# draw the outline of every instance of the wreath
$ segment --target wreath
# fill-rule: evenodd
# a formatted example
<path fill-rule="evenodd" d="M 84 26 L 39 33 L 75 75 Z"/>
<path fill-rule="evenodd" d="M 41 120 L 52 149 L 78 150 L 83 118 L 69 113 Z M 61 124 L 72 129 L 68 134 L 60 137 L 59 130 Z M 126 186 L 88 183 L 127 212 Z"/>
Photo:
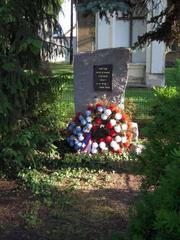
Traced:
<path fill-rule="evenodd" d="M 67 141 L 71 147 L 80 152 L 86 152 L 94 154 L 109 151 L 113 153 L 121 154 L 125 151 L 129 150 L 132 142 L 133 136 L 133 132 L 132 123 L 128 115 L 117 105 L 113 103 L 105 102 L 97 102 L 97 103 L 89 105 L 84 113 L 78 112 L 71 122 L 69 124 L 67 128 Z"/>

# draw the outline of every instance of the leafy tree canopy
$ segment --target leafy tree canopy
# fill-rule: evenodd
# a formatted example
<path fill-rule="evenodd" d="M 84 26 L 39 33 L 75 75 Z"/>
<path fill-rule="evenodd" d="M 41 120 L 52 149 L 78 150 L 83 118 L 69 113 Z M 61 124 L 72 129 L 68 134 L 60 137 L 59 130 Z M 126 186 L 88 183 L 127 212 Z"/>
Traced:
<path fill-rule="evenodd" d="M 139 46 L 141 47 L 146 44 L 154 40 L 160 41 L 164 41 L 167 45 L 171 45 L 174 42 L 180 42 L 180 0 L 167 0 L 167 5 L 165 0 L 112 0 L 114 1 L 106 0 L 79 0 L 77 2 L 78 10 L 83 12 L 85 15 L 90 14 L 94 14 L 98 12 L 101 18 L 104 17 L 108 20 L 107 12 L 111 15 L 115 13 L 118 14 L 118 11 L 122 11 L 127 18 L 132 15 L 134 11 L 141 13 L 143 13 L 146 18 L 150 10 L 147 9 L 154 9 L 154 12 L 158 9 L 161 4 L 166 4 L 164 8 L 157 14 L 151 14 L 151 18 L 148 18 L 148 22 L 152 24 L 153 26 L 152 30 L 139 37 L 138 41 L 135 45 L 136 47 Z"/>

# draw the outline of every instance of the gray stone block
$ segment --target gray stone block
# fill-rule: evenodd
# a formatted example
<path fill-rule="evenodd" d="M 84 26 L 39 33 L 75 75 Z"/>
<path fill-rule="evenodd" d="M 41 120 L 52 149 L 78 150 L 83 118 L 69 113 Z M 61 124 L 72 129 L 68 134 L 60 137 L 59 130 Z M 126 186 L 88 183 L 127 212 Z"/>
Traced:
<path fill-rule="evenodd" d="M 124 98 L 125 90 L 127 83 L 128 75 L 127 77 L 128 69 L 128 65 L 131 60 L 131 55 L 129 49 L 123 48 L 113 48 L 109 49 L 105 49 L 99 50 L 92 52 L 77 54 L 74 57 L 74 78 L 75 100 L 75 108 L 76 112 L 84 111 L 89 103 L 93 103 L 97 98 L 104 98 L 109 101 L 115 102 L 116 104 L 120 104 Z M 94 65 L 113 65 L 112 78 L 112 91 L 94 91 Z"/>

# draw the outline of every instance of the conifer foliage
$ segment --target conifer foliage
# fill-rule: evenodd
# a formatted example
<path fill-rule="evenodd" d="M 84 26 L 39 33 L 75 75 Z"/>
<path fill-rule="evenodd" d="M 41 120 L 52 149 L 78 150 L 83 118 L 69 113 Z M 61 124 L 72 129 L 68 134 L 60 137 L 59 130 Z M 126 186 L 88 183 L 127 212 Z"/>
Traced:
<path fill-rule="evenodd" d="M 45 58 L 50 55 L 52 47 L 50 43 L 50 33 L 52 33 L 56 20 L 56 15 L 60 12 L 61 0 L 16 0 L 0 0 L 0 104 L 0 158 L 1 168 L 5 167 L 11 169 L 12 165 L 15 167 L 21 166 L 23 161 L 28 158 L 32 158 L 32 149 L 35 149 L 40 142 L 43 143 L 45 139 L 35 136 L 34 133 L 39 131 L 42 136 L 40 126 L 45 128 L 43 124 L 38 123 L 40 118 L 38 114 L 43 112 L 40 106 L 47 92 L 51 93 L 52 82 L 43 77 L 42 63 Z M 49 42 L 46 41 L 48 38 Z M 33 130 L 31 129 L 33 125 Z"/>

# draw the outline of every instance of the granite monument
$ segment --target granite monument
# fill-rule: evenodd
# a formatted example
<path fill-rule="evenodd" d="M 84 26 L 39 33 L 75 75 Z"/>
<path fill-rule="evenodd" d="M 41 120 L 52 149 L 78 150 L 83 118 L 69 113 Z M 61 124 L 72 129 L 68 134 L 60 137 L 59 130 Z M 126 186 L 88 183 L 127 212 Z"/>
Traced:
<path fill-rule="evenodd" d="M 109 101 L 119 104 L 123 102 L 126 87 L 128 78 L 128 64 L 131 60 L 131 54 L 128 48 L 111 48 L 109 49 L 104 49 L 91 52 L 76 54 L 74 57 L 74 77 L 75 99 L 75 108 L 76 112 L 84 111 L 89 103 L 93 103 L 96 99 L 100 99 L 104 98 Z"/>

